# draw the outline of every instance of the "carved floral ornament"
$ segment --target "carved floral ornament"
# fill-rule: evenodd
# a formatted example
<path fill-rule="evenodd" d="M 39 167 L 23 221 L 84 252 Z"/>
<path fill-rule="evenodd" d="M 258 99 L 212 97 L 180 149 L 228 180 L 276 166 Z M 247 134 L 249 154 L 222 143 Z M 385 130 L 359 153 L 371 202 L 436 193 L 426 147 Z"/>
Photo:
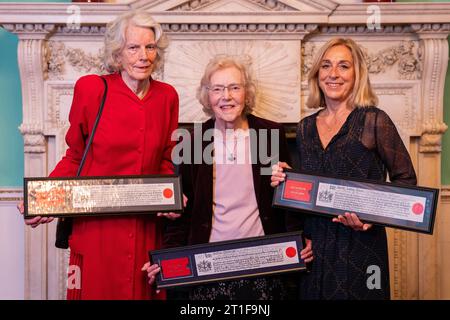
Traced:
<path fill-rule="evenodd" d="M 46 62 L 49 78 L 54 79 L 62 79 L 66 62 L 78 72 L 104 74 L 106 71 L 103 64 L 103 49 L 99 49 L 97 54 L 85 53 L 82 49 L 76 48 L 67 48 L 64 43 L 56 41 L 49 41 L 47 44 L 47 62 Z"/>
<path fill-rule="evenodd" d="M 386 48 L 374 53 L 370 53 L 368 49 L 361 46 L 364 53 L 366 62 L 368 66 L 369 73 L 376 74 L 382 73 L 395 64 L 398 63 L 398 70 L 399 78 L 405 80 L 411 80 L 420 79 L 422 69 L 420 59 L 420 51 L 417 49 L 414 41 L 403 41 L 397 45 Z M 302 68 L 302 75 L 305 80 L 312 66 L 313 60 L 318 50 L 316 47 L 315 43 L 310 42 L 302 43 L 302 59 L 303 63 Z"/>
<path fill-rule="evenodd" d="M 290 11 L 295 9 L 287 5 L 276 0 L 248 0 L 266 10 L 271 11 Z M 182 4 L 171 9 L 171 11 L 196 11 L 200 10 L 204 8 L 210 4 L 216 2 L 216 0 L 194 0 L 192 1 L 188 1 Z"/>

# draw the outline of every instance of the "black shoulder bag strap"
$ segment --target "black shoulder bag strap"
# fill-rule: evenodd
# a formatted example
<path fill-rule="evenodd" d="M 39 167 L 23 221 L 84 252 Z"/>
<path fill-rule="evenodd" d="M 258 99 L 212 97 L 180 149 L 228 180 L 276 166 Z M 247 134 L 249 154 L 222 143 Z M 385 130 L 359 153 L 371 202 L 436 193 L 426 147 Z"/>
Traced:
<path fill-rule="evenodd" d="M 66 249 L 69 247 L 69 237 L 72 232 L 73 218 L 68 217 L 64 218 L 59 218 L 57 224 L 55 245 L 57 248 Z M 85 148 L 76 176 L 78 177 L 80 174 L 84 165 L 86 158 L 88 152 L 92 143 L 99 121 L 101 117 L 107 94 L 108 89 L 106 80 L 102 77 L 100 77 L 104 83 L 105 88 L 103 96 L 92 131 L 89 138 L 88 142 Z"/>

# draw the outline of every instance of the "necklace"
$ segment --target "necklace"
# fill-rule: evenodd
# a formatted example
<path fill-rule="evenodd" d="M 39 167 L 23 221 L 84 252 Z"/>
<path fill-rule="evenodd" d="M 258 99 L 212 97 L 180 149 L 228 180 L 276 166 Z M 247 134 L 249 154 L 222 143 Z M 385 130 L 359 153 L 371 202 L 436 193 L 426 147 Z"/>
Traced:
<path fill-rule="evenodd" d="M 325 125 L 325 129 L 329 132 L 332 132 L 334 127 L 336 126 L 337 122 L 337 120 L 335 116 L 333 116 L 334 121 L 332 125 L 330 126 L 325 119 L 325 117 L 317 117 L 323 121 L 321 122 Z"/>
<path fill-rule="evenodd" d="M 334 130 L 338 124 L 341 124 L 341 121 L 337 113 L 333 113 L 335 114 L 332 116 L 330 121 L 331 125 L 328 124 L 326 120 L 326 116 L 320 115 L 317 116 L 317 118 L 321 120 L 321 121 L 324 125 L 326 130 L 330 133 L 330 132 L 334 131 Z"/>
<path fill-rule="evenodd" d="M 233 150 L 231 151 L 229 150 L 228 145 L 227 143 L 228 139 L 224 139 L 223 142 L 226 149 L 227 156 L 227 160 L 232 161 L 234 162 L 236 159 L 237 139 L 237 138 L 235 134 L 233 133 L 232 137 L 233 141 Z M 232 135 L 228 135 L 226 136 L 230 136 Z"/>

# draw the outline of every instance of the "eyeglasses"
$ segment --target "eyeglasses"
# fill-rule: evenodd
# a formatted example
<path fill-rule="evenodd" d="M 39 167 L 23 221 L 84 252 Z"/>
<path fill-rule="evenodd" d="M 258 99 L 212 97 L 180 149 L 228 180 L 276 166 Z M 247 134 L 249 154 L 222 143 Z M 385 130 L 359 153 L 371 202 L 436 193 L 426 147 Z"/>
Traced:
<path fill-rule="evenodd" d="M 219 85 L 215 85 L 210 87 L 206 87 L 213 95 L 218 96 L 223 96 L 225 92 L 225 89 L 227 89 L 229 93 L 233 95 L 241 93 L 241 92 L 244 87 L 244 85 L 242 84 L 231 84 L 227 86 Z"/>

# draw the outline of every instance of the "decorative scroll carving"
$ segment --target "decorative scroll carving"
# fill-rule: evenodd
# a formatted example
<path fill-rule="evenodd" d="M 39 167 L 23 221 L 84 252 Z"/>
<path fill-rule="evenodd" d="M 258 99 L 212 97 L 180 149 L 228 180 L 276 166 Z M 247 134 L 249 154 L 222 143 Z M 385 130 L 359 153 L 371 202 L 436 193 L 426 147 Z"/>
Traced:
<path fill-rule="evenodd" d="M 299 11 L 279 1 L 273 0 L 251 0 L 251 2 L 255 3 L 263 7 L 268 10 L 275 11 Z"/>
<path fill-rule="evenodd" d="M 266 10 L 273 11 L 288 11 L 297 10 L 287 5 L 276 0 L 249 0 L 249 2 L 253 2 L 261 7 Z M 215 2 L 215 0 L 191 0 L 193 1 L 188 1 L 169 10 L 171 11 L 198 11 L 210 4 Z"/>
<path fill-rule="evenodd" d="M 53 41 L 49 41 L 46 46 L 48 54 L 46 56 L 46 63 L 43 64 L 47 66 L 48 75 L 50 79 L 62 79 L 62 75 L 64 71 L 64 67 L 65 61 L 64 57 L 65 55 L 65 47 L 64 43 L 60 42 Z"/>
<path fill-rule="evenodd" d="M 95 36 L 103 36 L 106 30 L 106 28 L 104 25 L 100 25 L 82 26 L 79 28 L 71 28 L 70 26 L 64 25 L 61 25 L 57 26 L 57 33 L 60 34 L 74 34 L 86 36 L 92 35 Z"/>
<path fill-rule="evenodd" d="M 380 51 L 374 54 L 368 53 L 368 49 L 365 49 L 366 61 L 368 65 L 369 73 L 373 73 L 376 74 L 384 72 L 387 68 L 392 66 L 398 61 L 398 68 L 399 78 L 409 80 L 420 79 L 421 73 L 421 67 L 417 50 L 414 51 L 415 44 L 412 40 L 407 42 L 403 42 L 398 45 Z"/>
<path fill-rule="evenodd" d="M 325 26 L 321 26 L 319 31 L 323 34 L 337 34 L 341 35 L 346 34 L 366 34 L 364 33 L 372 34 L 376 33 L 377 34 L 381 34 L 404 33 L 409 33 L 412 31 L 410 25 L 381 25 L 379 29 L 368 28 L 367 25 L 339 25 L 341 26 L 333 25 L 329 25 Z"/>
<path fill-rule="evenodd" d="M 64 43 L 55 41 L 48 41 L 48 47 L 49 53 L 47 62 L 49 77 L 52 79 L 62 79 L 64 72 L 64 68 L 66 61 L 79 72 L 88 73 L 93 73 L 102 74 L 106 72 L 103 63 L 103 49 L 100 49 L 97 54 L 85 53 L 82 49 L 76 48 L 67 48 Z"/>
<path fill-rule="evenodd" d="M 421 66 L 420 57 L 418 49 L 415 49 L 415 44 L 412 40 L 407 42 L 402 42 L 396 46 L 393 46 L 371 54 L 368 49 L 361 46 L 364 52 L 367 65 L 368 65 L 369 73 L 375 74 L 384 73 L 389 68 L 398 62 L 398 69 L 399 79 L 408 80 L 420 79 L 421 75 Z M 307 77 L 312 65 L 313 60 L 317 52 L 315 45 L 316 44 L 307 42 L 302 45 L 302 74 L 303 78 Z"/>
<path fill-rule="evenodd" d="M 42 131 L 42 127 L 40 123 L 28 123 L 22 124 L 19 128 L 19 130 L 23 136 L 24 140 L 24 149 L 25 153 L 43 153 L 46 151 L 45 144 L 45 139 L 44 135 Z"/>
<path fill-rule="evenodd" d="M 318 24 L 296 24 L 292 23 L 286 24 L 270 24 L 264 23 L 254 24 L 210 24 L 194 24 L 173 23 L 169 24 L 162 24 L 162 27 L 165 32 L 172 33 L 224 33 L 228 34 L 239 33 L 277 33 L 300 34 L 307 34 L 313 32 L 318 28 Z"/>
<path fill-rule="evenodd" d="M 101 48 L 97 54 L 89 54 L 91 53 L 86 54 L 83 50 L 79 49 L 74 49 L 68 48 L 65 52 L 67 59 L 70 65 L 74 67 L 77 71 L 82 72 L 89 72 L 104 73 L 105 69 L 103 63 L 103 51 Z"/>
<path fill-rule="evenodd" d="M 427 33 L 434 34 L 442 32 L 443 33 L 447 33 L 447 35 L 450 31 L 450 24 L 433 24 L 427 23 L 429 24 L 411 24 L 411 27 L 414 32 L 419 33 Z"/>
<path fill-rule="evenodd" d="M 55 30 L 55 25 L 53 24 L 3 24 L 2 26 L 8 31 L 19 35 L 26 34 L 46 34 L 50 33 Z"/>
<path fill-rule="evenodd" d="M 442 122 L 438 123 L 427 123 L 423 125 L 423 132 L 420 141 L 420 146 L 419 151 L 423 153 L 441 152 L 442 142 L 441 142 L 443 133 L 444 134 L 448 127 L 445 123 Z"/>
<path fill-rule="evenodd" d="M 200 9 L 211 3 L 212 3 L 216 0 L 195 0 L 191 1 L 188 1 L 180 5 L 174 7 L 169 11 L 195 11 Z"/>
<path fill-rule="evenodd" d="M 308 74 L 312 67 L 313 60 L 315 51 L 315 44 L 312 42 L 304 42 L 301 49 L 302 57 L 301 61 L 302 61 L 301 71 L 302 73 L 302 79 L 307 79 Z"/>

